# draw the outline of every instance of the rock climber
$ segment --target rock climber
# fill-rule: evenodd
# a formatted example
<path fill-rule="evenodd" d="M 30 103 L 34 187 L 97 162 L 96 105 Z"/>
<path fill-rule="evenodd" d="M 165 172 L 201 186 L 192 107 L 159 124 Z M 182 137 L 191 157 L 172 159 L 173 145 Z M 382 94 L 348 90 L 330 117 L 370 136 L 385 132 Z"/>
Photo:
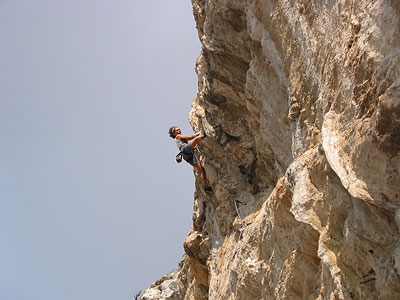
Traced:
<path fill-rule="evenodd" d="M 202 167 L 200 163 L 194 155 L 194 150 L 200 141 L 207 137 L 204 132 L 200 132 L 190 135 L 183 135 L 180 128 L 177 126 L 173 126 L 169 128 L 169 136 L 174 139 L 175 139 L 177 146 L 185 161 L 191 165 L 198 171 L 205 190 L 207 193 L 212 191 L 212 187 L 207 184 L 207 180 L 204 168 Z"/>

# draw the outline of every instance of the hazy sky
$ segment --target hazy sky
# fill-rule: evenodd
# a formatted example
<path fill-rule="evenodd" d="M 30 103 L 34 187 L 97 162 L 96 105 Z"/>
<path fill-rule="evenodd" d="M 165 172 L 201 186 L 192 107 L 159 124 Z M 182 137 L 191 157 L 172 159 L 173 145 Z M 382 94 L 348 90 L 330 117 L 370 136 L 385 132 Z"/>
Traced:
<path fill-rule="evenodd" d="M 194 181 L 192 168 L 187 163 L 175 164 L 174 159 L 177 149 L 167 132 L 170 125 L 180 125 L 184 132 L 192 132 L 187 119 L 191 103 L 197 92 L 197 77 L 194 71 L 195 59 L 201 50 L 189 0 L 152 1 L 134 0 L 0 0 L 0 296 L 1 300 L 101 300 L 132 299 L 135 293 L 146 288 L 177 265 L 183 254 L 182 243 L 191 227 Z"/>

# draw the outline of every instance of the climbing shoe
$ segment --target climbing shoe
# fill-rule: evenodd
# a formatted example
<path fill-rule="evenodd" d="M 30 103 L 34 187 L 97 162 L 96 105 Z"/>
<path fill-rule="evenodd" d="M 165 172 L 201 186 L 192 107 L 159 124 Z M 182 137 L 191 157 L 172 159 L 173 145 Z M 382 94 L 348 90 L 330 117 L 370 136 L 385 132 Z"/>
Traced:
<path fill-rule="evenodd" d="M 205 192 L 207 193 L 211 193 L 212 191 L 212 190 L 211 186 L 208 186 L 204 188 Z"/>

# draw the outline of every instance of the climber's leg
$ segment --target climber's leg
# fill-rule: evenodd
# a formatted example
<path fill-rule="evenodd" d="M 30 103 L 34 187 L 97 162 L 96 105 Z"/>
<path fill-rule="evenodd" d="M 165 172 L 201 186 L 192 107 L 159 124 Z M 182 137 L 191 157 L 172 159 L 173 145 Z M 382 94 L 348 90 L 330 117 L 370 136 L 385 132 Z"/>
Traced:
<path fill-rule="evenodd" d="M 207 185 L 207 181 L 205 172 L 203 168 L 199 162 L 198 162 L 193 165 L 193 166 L 198 172 L 200 176 L 202 182 L 205 188 Z"/>
<path fill-rule="evenodd" d="M 198 136 L 196 137 L 190 141 L 190 146 L 193 150 L 197 145 L 203 138 L 202 136 Z"/>

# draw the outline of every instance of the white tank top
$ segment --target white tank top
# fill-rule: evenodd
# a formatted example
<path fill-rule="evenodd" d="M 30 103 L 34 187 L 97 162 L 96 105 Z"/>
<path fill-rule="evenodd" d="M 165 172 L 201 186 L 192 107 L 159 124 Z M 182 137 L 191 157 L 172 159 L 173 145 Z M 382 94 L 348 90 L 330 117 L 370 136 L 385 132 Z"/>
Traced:
<path fill-rule="evenodd" d="M 186 144 L 188 143 L 184 140 L 181 140 L 175 139 L 176 143 L 177 146 L 180 151 L 182 147 Z"/>

